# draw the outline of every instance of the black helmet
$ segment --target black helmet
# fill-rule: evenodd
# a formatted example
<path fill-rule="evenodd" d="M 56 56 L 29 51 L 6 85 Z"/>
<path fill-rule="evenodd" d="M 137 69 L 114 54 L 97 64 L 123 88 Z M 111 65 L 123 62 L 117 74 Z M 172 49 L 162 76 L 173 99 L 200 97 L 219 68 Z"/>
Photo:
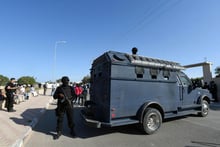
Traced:
<path fill-rule="evenodd" d="M 136 47 L 133 47 L 132 50 L 132 54 L 136 55 L 138 50 Z"/>
<path fill-rule="evenodd" d="M 69 78 L 67 76 L 63 76 L 61 80 L 62 83 L 66 83 L 69 82 Z"/>

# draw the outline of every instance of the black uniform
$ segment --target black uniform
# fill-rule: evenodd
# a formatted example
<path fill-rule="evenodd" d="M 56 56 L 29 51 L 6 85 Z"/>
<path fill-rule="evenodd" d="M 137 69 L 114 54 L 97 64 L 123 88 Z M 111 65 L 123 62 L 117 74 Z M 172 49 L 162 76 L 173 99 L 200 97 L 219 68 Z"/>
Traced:
<path fill-rule="evenodd" d="M 217 91 L 217 86 L 214 81 L 211 81 L 210 84 L 210 88 L 209 86 L 210 94 L 211 92 L 213 99 L 214 97 L 215 102 L 218 102 Z"/>
<path fill-rule="evenodd" d="M 71 131 L 71 135 L 75 136 L 74 130 L 73 113 L 73 107 L 72 102 L 76 97 L 75 93 L 73 88 L 66 83 L 67 84 L 65 84 L 62 79 L 63 84 L 64 85 L 58 86 L 53 96 L 55 98 L 53 99 L 58 99 L 56 111 L 57 121 L 57 128 L 56 126 L 57 136 L 56 135 L 55 139 L 58 139 L 61 134 L 62 130 L 64 114 L 66 113 L 68 121 L 68 125 Z"/>
<path fill-rule="evenodd" d="M 14 98 L 14 94 L 16 90 L 17 89 L 8 89 L 8 87 L 14 88 L 15 86 L 16 88 L 15 84 L 12 83 L 12 82 L 8 82 L 10 83 L 7 83 L 5 89 L 7 98 L 6 99 L 6 103 L 7 111 L 10 112 L 15 111 L 13 110 Z"/>

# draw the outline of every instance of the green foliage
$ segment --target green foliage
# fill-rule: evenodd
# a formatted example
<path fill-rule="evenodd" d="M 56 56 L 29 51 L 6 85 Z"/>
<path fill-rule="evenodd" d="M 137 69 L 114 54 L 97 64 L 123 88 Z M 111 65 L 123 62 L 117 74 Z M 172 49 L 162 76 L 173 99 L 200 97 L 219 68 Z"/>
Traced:
<path fill-rule="evenodd" d="M 61 83 L 61 79 L 62 78 L 56 80 L 57 83 Z"/>
<path fill-rule="evenodd" d="M 9 80 L 9 78 L 2 75 L 0 75 L 0 86 L 5 86 L 6 84 Z"/>
<path fill-rule="evenodd" d="M 90 83 L 90 81 L 91 77 L 88 75 L 84 77 L 83 76 L 82 82 L 83 84 Z"/>
<path fill-rule="evenodd" d="M 215 68 L 215 71 L 216 77 L 220 77 L 220 66 L 219 66 Z"/>
<path fill-rule="evenodd" d="M 23 85 L 24 84 L 28 85 L 28 84 L 32 85 L 36 84 L 36 82 L 35 78 L 28 76 L 24 76 L 20 78 L 19 78 L 17 82 L 19 83 L 17 84 Z"/>

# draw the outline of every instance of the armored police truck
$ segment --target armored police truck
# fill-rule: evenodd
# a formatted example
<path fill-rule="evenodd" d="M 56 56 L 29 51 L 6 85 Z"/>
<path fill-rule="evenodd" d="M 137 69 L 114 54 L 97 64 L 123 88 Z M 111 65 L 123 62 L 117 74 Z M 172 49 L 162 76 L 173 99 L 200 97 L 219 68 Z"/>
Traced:
<path fill-rule="evenodd" d="M 211 95 L 207 90 L 194 87 L 191 81 L 182 71 L 185 68 L 178 63 L 146 57 L 113 51 L 108 51 L 93 61 L 91 71 L 90 100 L 85 103 L 86 107 L 82 111 L 83 120 L 88 125 L 99 128 L 102 127 L 107 126 L 111 127 L 139 123 L 146 134 L 152 134 L 159 129 L 164 119 L 195 113 L 203 117 L 207 116 L 209 112 L 209 106 L 211 99 Z"/>

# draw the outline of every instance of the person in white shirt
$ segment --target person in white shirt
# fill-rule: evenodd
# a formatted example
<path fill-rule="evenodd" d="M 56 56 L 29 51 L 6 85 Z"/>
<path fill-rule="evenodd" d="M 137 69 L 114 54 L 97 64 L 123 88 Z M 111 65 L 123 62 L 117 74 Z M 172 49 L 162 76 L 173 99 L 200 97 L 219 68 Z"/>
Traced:
<path fill-rule="evenodd" d="M 36 92 L 34 87 L 32 86 L 34 85 L 31 85 L 30 92 L 33 96 L 38 96 L 37 92 Z"/>

